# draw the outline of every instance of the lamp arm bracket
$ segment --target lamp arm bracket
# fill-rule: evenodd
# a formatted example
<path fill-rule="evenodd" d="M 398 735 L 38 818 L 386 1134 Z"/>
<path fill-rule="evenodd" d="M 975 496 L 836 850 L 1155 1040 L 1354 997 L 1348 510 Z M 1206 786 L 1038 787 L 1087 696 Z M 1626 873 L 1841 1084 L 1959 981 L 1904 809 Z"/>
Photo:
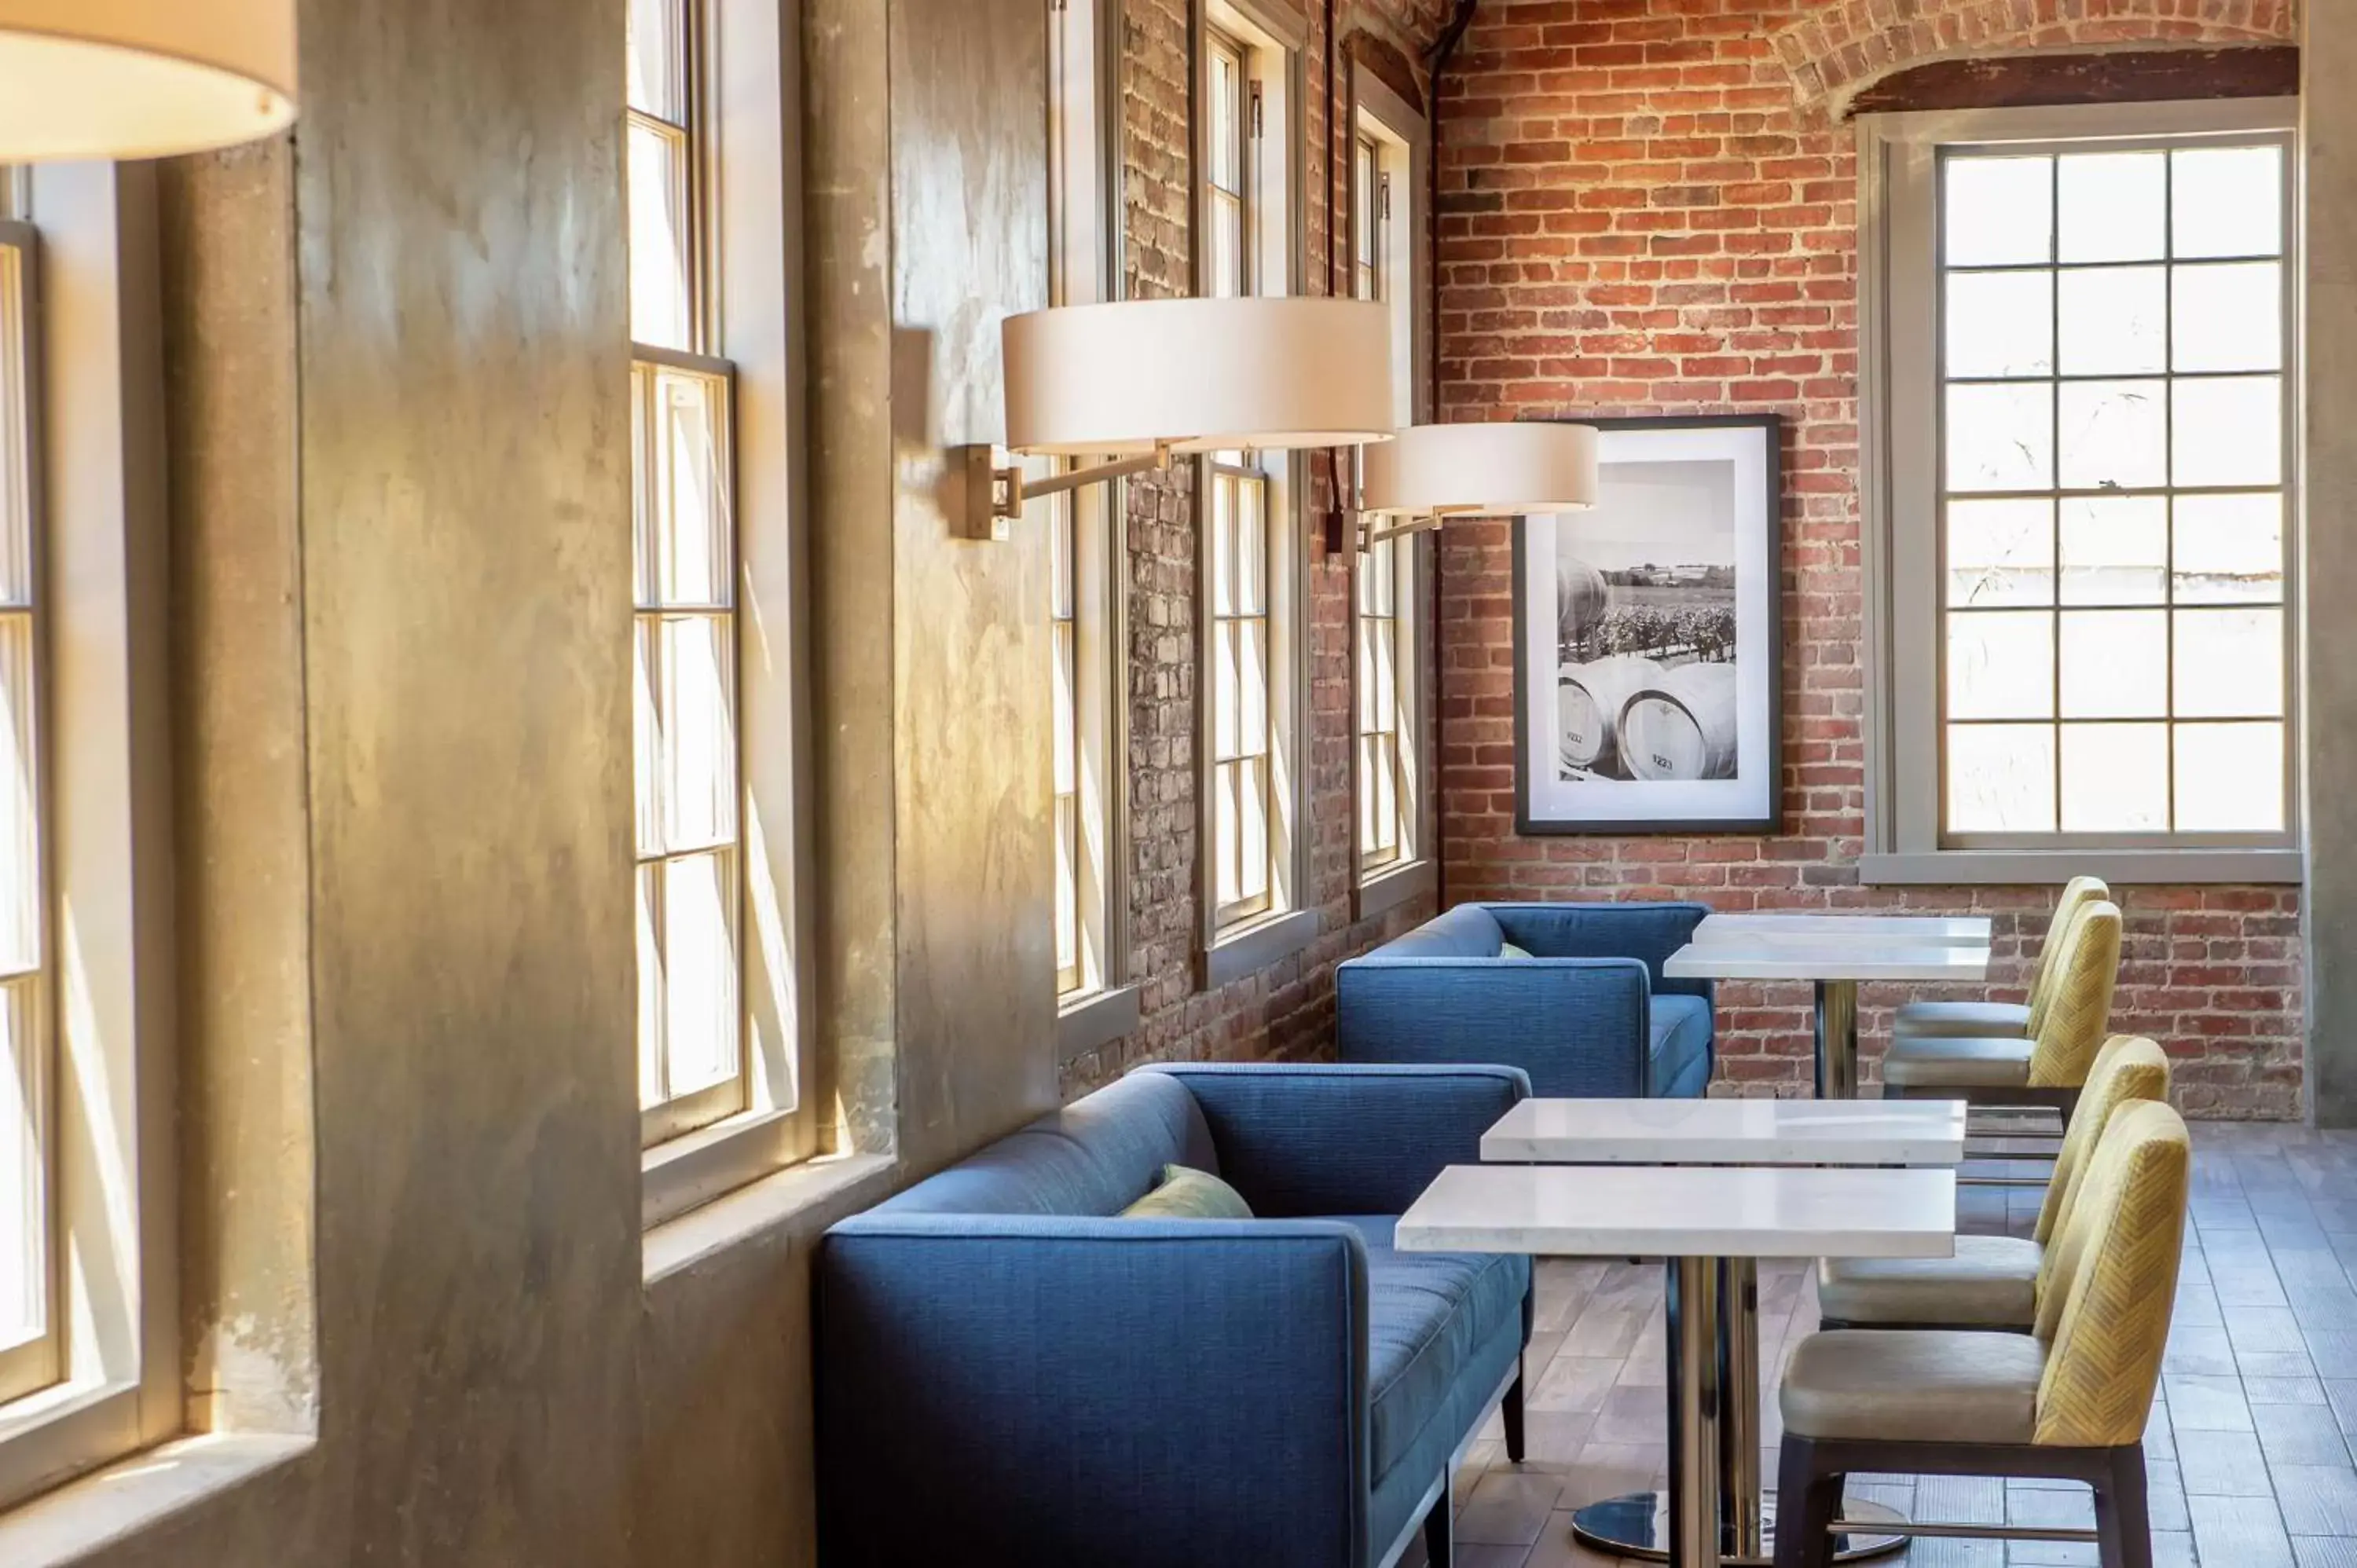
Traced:
<path fill-rule="evenodd" d="M 1019 517 L 1028 500 L 1071 492 L 1091 484 L 1126 478 L 1147 472 L 1167 470 L 1172 466 L 1175 440 L 1157 440 L 1153 452 L 1064 472 L 1034 482 L 1027 479 L 1018 465 L 992 469 L 992 510 L 995 516 L 1011 519 Z"/>

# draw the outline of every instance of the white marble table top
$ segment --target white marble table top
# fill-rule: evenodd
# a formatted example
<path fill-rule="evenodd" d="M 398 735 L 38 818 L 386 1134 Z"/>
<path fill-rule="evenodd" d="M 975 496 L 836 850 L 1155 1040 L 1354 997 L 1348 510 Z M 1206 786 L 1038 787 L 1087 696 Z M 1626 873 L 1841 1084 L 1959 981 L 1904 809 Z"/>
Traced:
<path fill-rule="evenodd" d="M 1533 1098 L 1516 1104 L 1482 1136 L 1481 1154 L 1484 1162 L 1544 1162 L 1599 1165 L 1888 1165 L 1954 1166 L 1964 1159 L 1966 1107 L 1962 1101 L 1835 1101 L 1754 1099 L 1597 1100 Z"/>
<path fill-rule="evenodd" d="M 1992 923 L 1987 917 L 1938 917 L 1790 912 L 1711 913 L 1698 924 L 1692 940 L 1698 943 L 1774 941 L 1815 944 L 1830 940 L 1867 941 L 1917 947 L 1942 946 L 1986 947 L 1992 940 Z"/>
<path fill-rule="evenodd" d="M 1663 972 L 1667 978 L 1821 981 L 1903 981 L 1969 983 L 1985 981 L 1991 950 L 1986 946 L 1926 945 L 1903 942 L 1830 940 L 1813 942 L 1760 940 L 1729 940 L 1685 944 L 1664 961 Z"/>
<path fill-rule="evenodd" d="M 1406 1251 L 1514 1252 L 1562 1256 L 1652 1256 L 1808 1258 L 1943 1257 L 1953 1255 L 1956 1176 L 1946 1169 L 1881 1170 L 1814 1168 L 1607 1166 L 1480 1165 L 1448 1166 L 1397 1222 L 1394 1245 Z"/>

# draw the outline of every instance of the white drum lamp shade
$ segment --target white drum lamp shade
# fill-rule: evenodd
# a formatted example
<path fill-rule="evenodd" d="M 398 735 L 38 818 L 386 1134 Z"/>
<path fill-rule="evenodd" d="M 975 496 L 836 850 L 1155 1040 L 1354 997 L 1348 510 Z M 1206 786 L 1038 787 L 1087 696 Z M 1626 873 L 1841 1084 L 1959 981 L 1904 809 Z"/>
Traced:
<path fill-rule="evenodd" d="M 1378 303 L 1317 297 L 1232 297 L 1131 301 L 1051 309 L 1011 317 L 1004 324 L 1006 445 L 1018 453 L 1077 456 L 1252 448 L 1275 451 L 1386 441 L 1394 423 L 1388 312 Z"/>
<path fill-rule="evenodd" d="M 0 0 L 0 162 L 145 158 L 217 148 L 273 134 L 296 117 L 296 0 Z"/>
<path fill-rule="evenodd" d="M 1399 431 L 1392 442 L 1365 451 L 1361 511 L 1376 515 L 1530 515 L 1584 510 L 1595 506 L 1598 493 L 1597 432 L 1590 426 L 1553 423 L 1491 423 L 1421 425 Z"/>

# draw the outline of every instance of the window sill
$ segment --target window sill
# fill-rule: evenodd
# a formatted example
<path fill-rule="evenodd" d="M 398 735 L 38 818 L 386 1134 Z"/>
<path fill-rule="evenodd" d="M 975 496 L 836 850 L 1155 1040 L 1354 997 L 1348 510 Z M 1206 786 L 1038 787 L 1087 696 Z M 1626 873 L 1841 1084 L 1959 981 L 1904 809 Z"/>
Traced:
<path fill-rule="evenodd" d="M 80 1561 L 149 1530 L 172 1516 L 295 1462 L 314 1449 L 317 1441 L 309 1435 L 222 1434 L 184 1437 L 133 1455 L 113 1465 L 73 1481 L 0 1518 L 0 1560 L 17 1568 L 39 1568 Z"/>
<path fill-rule="evenodd" d="M 1059 1059 L 1065 1062 L 1136 1030 L 1141 1021 L 1140 987 L 1131 984 L 1079 995 L 1060 1006 L 1058 1026 Z"/>
<path fill-rule="evenodd" d="M 871 1204 L 888 1192 L 898 1167 L 895 1159 L 879 1154 L 817 1157 L 774 1174 L 647 1231 L 643 1242 L 643 1281 L 649 1287 L 767 1232 L 790 1228 L 813 1232 Z"/>
<path fill-rule="evenodd" d="M 1220 936 L 1205 952 L 1205 985 L 1215 989 L 1252 974 L 1303 950 L 1319 934 L 1321 920 L 1316 910 L 1302 910 L 1265 918 Z"/>
<path fill-rule="evenodd" d="M 1435 892 L 1438 886 L 1437 863 L 1427 858 L 1385 866 L 1361 883 L 1354 892 L 1356 918 L 1363 920 L 1382 915 L 1406 902 Z"/>
<path fill-rule="evenodd" d="M 2160 850 L 1952 851 L 1865 854 L 1858 861 L 1859 880 L 1865 885 L 2059 885 L 2073 875 L 2092 875 L 2121 886 L 2223 884 L 2300 885 L 2304 880 L 2304 853 L 2297 849 Z"/>
<path fill-rule="evenodd" d="M 797 1120 L 791 1112 L 764 1111 L 741 1113 L 705 1129 L 673 1139 L 647 1150 L 642 1160 L 641 1227 L 650 1230 L 796 1163 L 803 1151 L 796 1146 Z"/>

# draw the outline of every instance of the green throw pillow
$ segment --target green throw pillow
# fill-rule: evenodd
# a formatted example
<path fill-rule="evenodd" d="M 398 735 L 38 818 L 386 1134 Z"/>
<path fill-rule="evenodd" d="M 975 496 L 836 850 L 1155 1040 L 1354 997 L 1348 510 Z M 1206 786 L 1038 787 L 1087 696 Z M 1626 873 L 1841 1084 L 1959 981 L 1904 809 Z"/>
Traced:
<path fill-rule="evenodd" d="M 1200 1219 L 1249 1219 L 1253 1217 L 1248 1206 L 1232 1187 L 1211 1174 L 1175 1164 L 1164 1165 L 1159 1184 L 1123 1211 L 1123 1217 Z"/>
<path fill-rule="evenodd" d="M 1498 957 L 1502 959 L 1529 960 L 1534 957 L 1533 953 L 1511 942 L 1501 942 Z"/>

